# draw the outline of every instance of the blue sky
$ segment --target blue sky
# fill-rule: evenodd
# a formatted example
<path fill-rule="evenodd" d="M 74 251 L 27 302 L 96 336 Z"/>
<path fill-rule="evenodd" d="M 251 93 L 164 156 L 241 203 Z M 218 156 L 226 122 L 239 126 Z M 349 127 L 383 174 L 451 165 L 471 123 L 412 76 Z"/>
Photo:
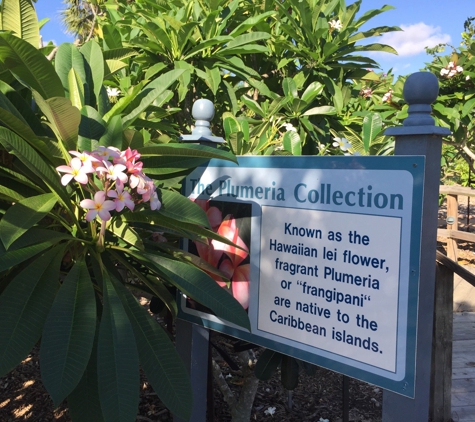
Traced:
<path fill-rule="evenodd" d="M 369 26 L 364 28 L 383 26 L 399 26 L 405 31 L 390 34 L 373 39 L 374 41 L 391 45 L 399 52 L 398 56 L 387 54 L 372 54 L 373 58 L 380 63 L 382 70 L 388 71 L 392 67 L 395 74 L 406 75 L 417 71 L 423 67 L 425 62 L 430 61 L 430 57 L 425 53 L 424 47 L 447 42 L 455 47 L 459 46 L 463 29 L 463 24 L 467 17 L 475 16 L 475 0 L 363 0 L 360 11 L 364 12 L 373 9 L 380 9 L 385 3 L 396 8 L 383 13 L 369 21 Z M 66 42 L 72 42 L 73 38 L 63 33 L 61 22 L 60 12 L 64 7 L 62 0 L 38 0 L 36 7 L 39 18 L 49 17 L 51 19 L 42 30 L 44 41 L 53 40 L 57 43 Z M 347 0 L 347 4 L 351 4 L 351 0 Z"/>

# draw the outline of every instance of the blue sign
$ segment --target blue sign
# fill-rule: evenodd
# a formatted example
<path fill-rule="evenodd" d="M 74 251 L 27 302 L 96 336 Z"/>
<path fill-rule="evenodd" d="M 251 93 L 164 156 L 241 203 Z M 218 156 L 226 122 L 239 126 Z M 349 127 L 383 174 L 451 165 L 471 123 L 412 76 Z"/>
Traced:
<path fill-rule="evenodd" d="M 198 324 L 362 380 L 409 397 L 414 397 L 415 383 L 415 362 L 424 158 L 416 156 L 378 157 L 296 157 L 292 156 L 246 157 L 238 158 L 239 165 L 217 160 L 197 169 L 187 177 L 184 186 L 185 194 L 198 203 L 207 213 L 213 230 L 233 241 L 237 248 L 212 240 L 208 245 L 189 242 L 186 247 L 221 271 L 232 283 L 227 283 L 216 274 L 211 274 L 216 281 L 239 301 L 248 312 L 252 328 L 249 332 L 220 319 L 183 296 L 180 301 L 179 317 Z"/>

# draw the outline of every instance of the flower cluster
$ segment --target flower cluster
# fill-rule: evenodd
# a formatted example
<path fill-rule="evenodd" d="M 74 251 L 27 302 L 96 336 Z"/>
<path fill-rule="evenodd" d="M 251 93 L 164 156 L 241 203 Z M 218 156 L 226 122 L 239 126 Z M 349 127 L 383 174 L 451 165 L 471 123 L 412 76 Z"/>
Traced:
<path fill-rule="evenodd" d="M 441 76 L 446 78 L 449 79 L 453 77 L 458 74 L 463 72 L 463 68 L 461 66 L 457 66 L 455 62 L 451 61 L 445 68 L 441 69 L 440 74 Z"/>
<path fill-rule="evenodd" d="M 113 147 L 106 147 L 100 146 L 97 150 L 90 152 L 85 151 L 81 153 L 76 151 L 68 151 L 74 157 L 70 160 L 69 165 L 63 165 L 56 168 L 57 172 L 64 173 L 60 181 L 65 186 L 73 179 L 80 184 L 85 186 L 85 189 L 93 194 L 93 199 L 87 198 L 80 202 L 81 207 L 88 210 L 85 217 L 87 221 L 91 221 L 98 217 L 103 221 L 108 221 L 111 217 L 110 210 L 120 212 L 126 207 L 132 211 L 137 204 L 149 202 L 151 210 L 158 210 L 161 206 L 153 181 L 142 172 L 143 163 L 139 161 L 141 155 L 136 151 L 129 148 L 123 151 Z M 94 175 L 100 183 L 95 184 Z M 103 186 L 99 189 L 97 185 Z"/>
<path fill-rule="evenodd" d="M 365 87 L 360 90 L 359 95 L 363 97 L 364 98 L 370 98 L 372 95 L 372 89 L 368 87 Z"/>

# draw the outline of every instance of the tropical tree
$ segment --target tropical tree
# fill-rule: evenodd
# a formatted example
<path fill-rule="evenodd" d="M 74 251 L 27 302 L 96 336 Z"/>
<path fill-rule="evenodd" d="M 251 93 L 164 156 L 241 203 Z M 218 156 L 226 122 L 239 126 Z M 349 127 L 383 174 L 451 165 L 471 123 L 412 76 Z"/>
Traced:
<path fill-rule="evenodd" d="M 473 173 L 475 169 L 475 64 L 475 18 L 468 18 L 464 24 L 463 40 L 460 46 L 456 47 L 445 44 L 427 50 L 432 56 L 432 62 L 427 64 L 426 69 L 438 76 L 440 87 L 439 96 L 433 105 L 434 115 L 438 125 L 449 128 L 452 132 L 452 136 L 445 143 L 443 149 L 443 169 L 447 175 L 464 178 L 467 183 L 468 168 Z M 444 54 L 446 48 L 450 48 L 451 54 Z M 465 161 L 463 166 L 461 160 Z"/>
<path fill-rule="evenodd" d="M 103 2 L 102 0 L 62 0 L 65 6 L 62 12 L 62 19 L 66 29 L 66 31 L 76 37 L 79 44 L 82 44 L 90 40 L 94 35 L 98 28 L 97 23 L 98 18 L 102 13 L 101 6 Z"/>

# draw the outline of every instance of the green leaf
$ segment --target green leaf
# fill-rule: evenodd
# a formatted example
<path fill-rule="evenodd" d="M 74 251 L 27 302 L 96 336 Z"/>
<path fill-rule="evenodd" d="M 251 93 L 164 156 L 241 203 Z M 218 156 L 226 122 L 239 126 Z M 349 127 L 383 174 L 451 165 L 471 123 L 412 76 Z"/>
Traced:
<path fill-rule="evenodd" d="M 283 145 L 284 149 L 292 154 L 297 156 L 302 154 L 302 145 L 301 140 L 299 134 L 295 131 L 291 130 L 286 132 L 283 137 Z"/>
<path fill-rule="evenodd" d="M 18 157 L 21 162 L 26 166 L 41 180 L 60 198 L 65 206 L 69 207 L 70 201 L 65 189 L 60 182 L 60 178 L 57 172 L 53 170 L 31 146 L 12 132 L 5 128 L 0 127 L 0 142 L 8 152 Z"/>
<path fill-rule="evenodd" d="M 383 128 L 383 123 L 380 114 L 376 113 L 372 113 L 364 117 L 363 121 L 362 134 L 362 138 L 365 152 L 368 152 L 372 141 L 376 138 Z"/>
<path fill-rule="evenodd" d="M 115 73 L 122 69 L 127 67 L 127 64 L 119 60 L 106 60 L 104 66 L 104 78 L 105 80 L 110 79 L 111 76 Z"/>
<path fill-rule="evenodd" d="M 265 349 L 260 356 L 258 360 L 254 369 L 255 376 L 260 380 L 265 381 L 269 380 L 277 369 L 282 360 L 282 354 L 269 349 Z"/>
<path fill-rule="evenodd" d="M 159 195 L 161 198 L 162 206 L 158 212 L 170 218 L 187 223 L 196 224 L 210 228 L 208 217 L 201 207 L 183 195 L 167 190 L 158 189 Z"/>
<path fill-rule="evenodd" d="M 297 98 L 298 96 L 297 86 L 295 82 L 292 78 L 284 78 L 283 82 L 282 83 L 283 90 L 286 97 Z"/>
<path fill-rule="evenodd" d="M 20 82 L 28 84 L 31 88 L 37 91 L 42 97 L 46 99 L 54 97 L 64 97 L 64 91 L 61 81 L 55 71 L 50 61 L 34 47 L 27 42 L 9 33 L 0 33 L 0 60 L 15 76 Z"/>
<path fill-rule="evenodd" d="M 96 304 L 94 291 L 85 260 L 80 259 L 73 267 L 64 280 L 51 308 L 44 326 L 41 344 L 40 355 L 42 381 L 53 400 L 55 407 L 59 405 L 74 389 L 81 379 L 88 363 L 93 345 L 96 326 Z"/>
<path fill-rule="evenodd" d="M 76 45 L 69 43 L 62 43 L 58 49 L 55 58 L 55 69 L 60 79 L 66 93 L 69 97 L 69 84 L 68 77 L 71 70 L 74 68 L 83 84 L 87 82 L 87 76 L 85 66 L 85 60 Z"/>
<path fill-rule="evenodd" d="M 323 91 L 324 85 L 319 82 L 312 82 L 306 89 L 302 95 L 301 100 L 306 102 L 309 103 L 316 97 L 320 95 Z"/>
<path fill-rule="evenodd" d="M 35 48 L 39 48 L 40 42 L 39 26 L 36 12 L 31 0 L 3 0 L 1 7 L 1 11 L 0 15 L 1 19 L 1 29 L 5 31 L 13 31 L 16 36 L 28 42 Z"/>
<path fill-rule="evenodd" d="M 149 146 L 142 148 L 139 151 L 144 158 L 150 156 L 159 155 L 183 157 L 204 158 L 212 159 L 213 158 L 228 160 L 237 163 L 235 155 L 227 151 L 201 145 L 183 144 L 176 144 L 168 143 L 170 144 Z"/>
<path fill-rule="evenodd" d="M 135 419 L 137 413 L 139 400 L 139 359 L 133 331 L 130 321 L 108 274 L 104 272 L 103 295 L 104 307 L 100 327 L 98 343 L 98 370 L 99 392 L 102 411 L 106 422 L 129 422 Z"/>
<path fill-rule="evenodd" d="M 15 250 L 11 250 L 5 253 L 0 253 L 0 272 L 7 270 L 27 260 L 48 248 L 52 246 L 56 242 L 48 241 L 35 244 L 31 246 L 25 247 L 21 249 Z"/>
<path fill-rule="evenodd" d="M 336 110 L 335 107 L 329 106 L 321 106 L 319 107 L 315 107 L 308 110 L 302 114 L 302 116 L 317 115 L 331 115 L 336 114 Z"/>
<path fill-rule="evenodd" d="M 107 230 L 108 230 L 129 244 L 136 247 L 137 249 L 141 250 L 145 249 L 141 238 L 136 231 L 131 228 L 122 217 L 120 217 L 115 219 L 111 225 L 107 226 Z"/>
<path fill-rule="evenodd" d="M 0 239 L 7 251 L 11 244 L 24 233 L 48 214 L 56 203 L 58 198 L 52 193 L 39 195 L 22 200 L 16 203 L 9 208 L 0 221 Z"/>
<path fill-rule="evenodd" d="M 99 145 L 104 146 L 112 146 L 122 150 L 123 142 L 122 137 L 123 129 L 121 116 L 113 116 L 108 122 L 105 132 L 99 140 Z"/>
<path fill-rule="evenodd" d="M 99 140 L 104 134 L 106 130 L 106 124 L 97 110 L 90 106 L 84 106 L 81 110 L 81 120 L 79 126 L 79 135 L 86 138 L 90 139 Z"/>
<path fill-rule="evenodd" d="M 3 376 L 10 371 L 24 359 L 39 340 L 43 326 L 59 286 L 60 266 L 63 255 L 64 246 L 58 246 L 40 256 L 19 273 L 8 285 L 0 297 L 0 376 Z"/>
<path fill-rule="evenodd" d="M 44 100 L 37 92 L 33 92 L 33 95 L 38 105 L 49 121 L 53 130 L 58 138 L 63 141 L 67 150 L 76 150 L 76 146 L 78 134 L 78 129 L 81 118 L 81 114 L 78 108 L 74 107 L 68 98 L 61 97 L 57 97 Z"/>
<path fill-rule="evenodd" d="M 238 301 L 223 289 L 210 277 L 206 273 L 187 263 L 173 260 L 163 256 L 146 253 L 142 255 L 163 274 L 180 290 L 185 294 L 212 310 L 217 316 L 244 328 L 250 330 L 250 322 L 247 314 Z"/>
<path fill-rule="evenodd" d="M 80 52 L 84 57 L 89 66 L 92 75 L 92 79 L 93 89 L 96 99 L 99 99 L 101 89 L 103 85 L 104 75 L 104 59 L 101 48 L 94 40 L 90 40 L 80 48 Z"/>
<path fill-rule="evenodd" d="M 133 295 L 119 283 L 115 283 L 115 287 L 132 324 L 138 349 L 141 366 L 158 397 L 172 413 L 186 420 L 191 417 L 192 397 L 192 392 L 188 374 L 184 365 L 169 337 L 160 326 L 137 301 Z"/>
<path fill-rule="evenodd" d="M 88 364 L 84 373 L 80 381 L 74 391 L 69 395 L 67 400 L 68 402 L 69 413 L 73 421 L 104 422 L 104 417 L 103 419 L 99 398 L 97 367 L 97 335 Z M 98 333 L 99 329 L 95 331 Z"/>
<path fill-rule="evenodd" d="M 228 54 L 228 51 L 247 44 L 253 43 L 257 41 L 264 40 L 271 38 L 271 34 L 264 32 L 249 32 L 251 33 L 246 33 L 238 36 L 228 43 L 227 43 L 225 48 L 220 51 L 220 53 L 224 53 Z"/>
<path fill-rule="evenodd" d="M 85 102 L 84 84 L 83 84 L 74 68 L 71 68 L 68 77 L 68 86 L 69 98 L 73 106 L 80 110 L 84 106 Z"/>

